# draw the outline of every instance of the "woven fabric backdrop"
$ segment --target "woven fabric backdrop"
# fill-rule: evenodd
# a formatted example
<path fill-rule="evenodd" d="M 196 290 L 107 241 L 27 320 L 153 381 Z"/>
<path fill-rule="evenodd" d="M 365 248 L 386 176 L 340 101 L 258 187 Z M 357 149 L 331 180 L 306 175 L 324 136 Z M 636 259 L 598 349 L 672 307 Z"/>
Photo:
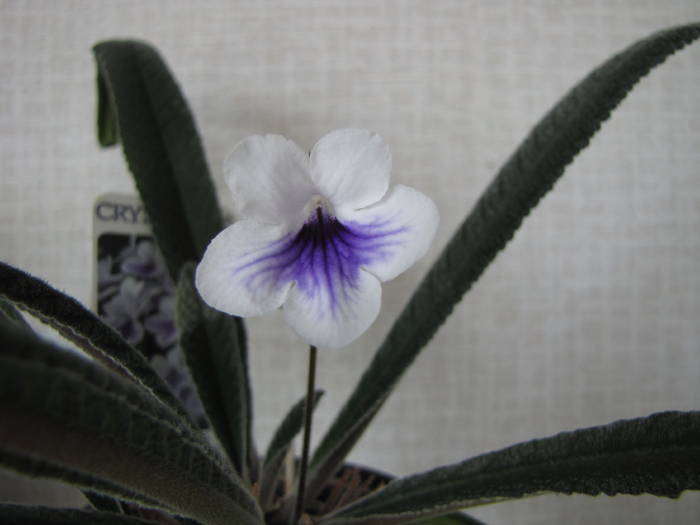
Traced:
<path fill-rule="evenodd" d="M 395 181 L 410 185 L 432 196 L 441 211 L 441 227 L 433 247 L 423 261 L 384 288 L 383 308 L 375 325 L 346 350 L 320 352 L 318 383 L 328 392 L 317 412 L 314 442 L 320 438 L 414 288 L 503 161 L 550 106 L 591 68 L 633 41 L 663 27 L 700 19 L 698 0 L 672 1 L 342 1 L 245 2 L 241 1 L 4 1 L 0 3 L 0 250 L 2 259 L 45 279 L 86 303 L 90 302 L 92 263 L 91 205 L 99 193 L 135 191 L 119 148 L 101 151 L 95 142 L 95 71 L 90 46 L 113 36 L 147 39 L 161 50 L 191 103 L 224 207 L 232 206 L 220 174 L 221 161 L 232 145 L 250 133 L 282 133 L 308 149 L 324 132 L 341 127 L 364 127 L 380 132 L 392 146 Z M 419 357 L 350 458 L 397 475 L 413 473 L 535 437 L 667 409 L 697 409 L 700 405 L 700 91 L 700 43 L 674 56 L 644 79 L 534 212 Z M 647 497 L 550 496 L 474 509 L 473 514 L 490 524 L 580 523 L 695 524 L 700 510 L 700 494 L 690 492 L 676 502 Z M 251 363 L 255 394 L 255 431 L 262 450 L 286 408 L 304 392 L 306 348 L 276 315 L 250 320 Z M 82 504 L 78 492 L 49 483 L 24 483 L 2 473 L 0 499 Z"/>

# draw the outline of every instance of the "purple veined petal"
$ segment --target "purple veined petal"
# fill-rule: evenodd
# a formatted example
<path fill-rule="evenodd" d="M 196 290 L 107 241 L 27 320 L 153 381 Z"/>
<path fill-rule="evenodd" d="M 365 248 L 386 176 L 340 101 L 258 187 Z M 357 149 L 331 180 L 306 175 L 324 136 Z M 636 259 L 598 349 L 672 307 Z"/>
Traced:
<path fill-rule="evenodd" d="M 279 308 L 286 298 L 292 283 L 276 280 L 273 275 L 261 279 L 254 276 L 260 267 L 254 263 L 261 258 L 261 264 L 266 264 L 266 254 L 275 250 L 287 235 L 287 229 L 283 226 L 270 225 L 251 220 L 243 220 L 235 223 L 218 234 L 210 243 L 196 271 L 195 284 L 201 296 L 211 307 L 230 314 L 245 317 L 261 315 Z"/>
<path fill-rule="evenodd" d="M 232 267 L 234 273 L 240 275 L 248 288 L 294 283 L 297 290 L 309 296 L 324 296 L 325 306 L 333 316 L 344 302 L 344 297 L 358 282 L 363 267 L 392 257 L 409 232 L 403 224 L 395 225 L 391 218 L 375 217 L 365 223 L 344 223 L 318 209 L 317 214 L 311 216 L 297 233 L 290 233 L 265 247 L 246 255 L 239 265 Z"/>
<path fill-rule="evenodd" d="M 369 207 L 354 211 L 341 219 L 355 228 L 371 232 L 376 238 L 377 254 L 364 263 L 364 268 L 384 282 L 393 279 L 411 266 L 426 253 L 434 238 L 439 224 L 439 214 L 433 201 L 428 196 L 410 187 L 396 184 L 381 201 Z"/>
<path fill-rule="evenodd" d="M 292 288 L 283 309 L 286 320 L 301 337 L 310 344 L 322 348 L 336 349 L 346 346 L 363 334 L 375 320 L 380 310 L 381 298 L 381 285 L 376 277 L 360 269 L 351 285 L 346 285 L 330 294 L 328 288 L 315 288 L 308 290 L 296 287 Z"/>

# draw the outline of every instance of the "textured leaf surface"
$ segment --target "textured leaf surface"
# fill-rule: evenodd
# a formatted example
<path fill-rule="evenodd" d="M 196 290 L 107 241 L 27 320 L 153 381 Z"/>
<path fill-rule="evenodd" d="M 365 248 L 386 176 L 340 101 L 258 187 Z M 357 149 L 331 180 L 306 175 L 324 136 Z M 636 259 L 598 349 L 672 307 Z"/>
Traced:
<path fill-rule="evenodd" d="M 692 24 L 662 31 L 636 43 L 603 64 L 586 77 L 543 118 L 502 168 L 453 237 L 416 291 L 375 355 L 356 388 L 321 442 L 313 458 L 312 467 L 316 470 L 333 470 L 326 467 L 339 443 L 351 439 L 344 447 L 348 451 L 360 436 L 356 433 L 349 438 L 349 431 L 358 419 L 368 413 L 375 414 L 404 372 L 435 333 L 462 297 L 511 238 L 525 217 L 562 174 L 565 168 L 584 147 L 613 110 L 640 79 L 669 56 L 700 36 L 700 24 Z M 336 465 L 344 459 L 335 457 Z"/>
<path fill-rule="evenodd" d="M 82 492 L 85 497 L 96 510 L 120 514 L 123 513 L 121 502 L 117 499 L 107 495 L 83 489 Z"/>
<path fill-rule="evenodd" d="M 155 522 L 113 513 L 90 511 L 68 508 L 64 509 L 39 506 L 28 506 L 8 504 L 0 504 L 0 522 L 6 525 L 155 525 Z"/>
<path fill-rule="evenodd" d="M 185 262 L 200 259 L 208 243 L 224 226 L 195 123 L 185 100 L 171 73 L 157 52 L 146 43 L 126 40 L 100 42 L 93 48 L 98 70 L 97 86 L 98 96 L 98 136 L 103 146 L 110 146 L 120 139 L 130 170 L 133 175 L 173 281 L 177 280 L 180 269 Z"/>
<path fill-rule="evenodd" d="M 383 489 L 338 511 L 320 522 L 327 525 L 389 523 L 401 523 L 423 516 L 448 512 L 456 509 L 531 495 L 549 493 L 607 495 L 644 493 L 675 498 L 684 490 L 700 489 L 700 412 L 665 412 L 643 418 L 619 421 L 608 425 L 562 433 L 552 437 L 530 441 L 455 464 L 394 481 Z"/>
<path fill-rule="evenodd" d="M 12 303 L 2 297 L 2 295 L 0 292 L 0 316 L 13 323 L 18 327 L 24 329 L 31 330 L 25 319 L 22 316 L 20 312 L 16 309 Z"/>
<path fill-rule="evenodd" d="M 260 499 L 262 507 L 266 509 L 272 502 L 276 485 L 282 464 L 292 445 L 293 440 L 303 428 L 306 396 L 292 406 L 273 435 L 265 455 L 261 485 Z M 316 407 L 324 393 L 322 390 L 316 390 L 313 398 L 312 411 Z"/>
<path fill-rule="evenodd" d="M 165 383 L 152 368 L 142 354 L 130 345 L 112 328 L 83 306 L 76 300 L 60 292 L 43 281 L 7 264 L 0 262 L 0 295 L 53 328 L 63 336 L 88 354 L 108 367 L 126 376 L 134 378 L 151 390 L 156 396 L 184 417 L 188 417 L 184 409 Z"/>
<path fill-rule="evenodd" d="M 429 518 L 428 519 L 412 522 L 418 525 L 485 525 L 483 522 L 465 514 L 461 513 L 453 513 L 447 515 Z"/>
<path fill-rule="evenodd" d="M 194 265 L 189 263 L 183 267 L 178 283 L 176 319 L 180 336 L 180 343 L 203 404 L 215 431 L 236 469 L 245 479 L 250 479 L 248 459 L 253 445 L 251 394 L 245 341 L 241 339 L 242 326 L 239 319 L 212 309 L 201 300 L 194 285 Z"/>
<path fill-rule="evenodd" d="M 32 476 L 56 478 L 89 490 L 183 514 L 208 525 L 226 525 L 230 523 L 261 524 L 261 514 L 257 505 L 238 477 L 198 433 L 185 424 L 175 412 L 156 401 L 136 385 L 79 356 L 59 349 L 4 322 L 0 327 L 0 441 L 0 464 Z"/>

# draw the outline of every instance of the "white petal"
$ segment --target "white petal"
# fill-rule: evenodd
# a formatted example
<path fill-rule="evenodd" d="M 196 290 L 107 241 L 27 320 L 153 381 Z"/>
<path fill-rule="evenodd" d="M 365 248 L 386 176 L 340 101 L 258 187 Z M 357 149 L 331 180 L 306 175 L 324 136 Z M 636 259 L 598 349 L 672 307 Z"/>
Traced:
<path fill-rule="evenodd" d="M 248 137 L 237 144 L 225 160 L 224 171 L 227 183 L 232 193 L 236 210 L 242 218 L 275 224 L 285 224 L 289 227 L 293 227 L 303 221 L 302 213 L 305 205 L 316 191 L 309 177 L 309 156 L 292 141 L 278 135 L 257 135 Z"/>
<path fill-rule="evenodd" d="M 360 129 L 341 129 L 329 133 L 321 138 L 311 151 L 311 178 L 323 195 L 331 202 L 337 213 L 342 213 L 367 206 L 381 200 L 388 188 L 392 162 L 389 147 L 379 135 Z"/>
<path fill-rule="evenodd" d="M 323 286 L 310 287 L 295 286 L 290 290 L 288 298 L 283 307 L 283 311 L 288 322 L 299 335 L 310 344 L 322 348 L 338 348 L 348 345 L 363 333 L 371 325 L 378 315 L 381 299 L 381 286 L 376 277 L 360 269 L 352 282 L 345 281 L 331 289 Z"/>
<path fill-rule="evenodd" d="M 279 269 L 273 256 L 288 236 L 286 228 L 279 226 L 273 226 L 244 219 L 235 223 L 221 232 L 210 242 L 196 271 L 196 286 L 204 301 L 214 308 L 230 314 L 245 317 L 264 314 L 281 306 L 286 298 L 291 285 L 291 281 L 279 278 Z"/>
<path fill-rule="evenodd" d="M 363 255 L 362 267 L 384 281 L 392 279 L 407 269 L 426 253 L 435 235 L 439 222 L 439 216 L 436 206 L 430 198 L 415 189 L 401 185 L 396 185 L 383 200 L 374 205 L 351 213 L 341 219 L 344 225 L 356 235 L 356 252 Z"/>

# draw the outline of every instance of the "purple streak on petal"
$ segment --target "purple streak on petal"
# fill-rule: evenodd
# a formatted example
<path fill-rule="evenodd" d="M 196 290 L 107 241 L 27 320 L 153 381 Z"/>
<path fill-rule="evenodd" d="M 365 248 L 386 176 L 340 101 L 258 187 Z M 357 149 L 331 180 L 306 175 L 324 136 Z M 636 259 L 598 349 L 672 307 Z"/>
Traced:
<path fill-rule="evenodd" d="M 292 281 L 310 299 L 322 299 L 332 315 L 336 316 L 342 306 L 352 300 L 351 291 L 358 286 L 361 267 L 391 256 L 395 247 L 401 244 L 403 235 L 409 231 L 408 227 L 394 223 L 391 218 L 376 219 L 368 223 L 350 222 L 343 223 L 318 208 L 297 233 L 288 235 L 247 256 L 247 261 L 232 270 L 233 274 L 243 277 L 245 285 L 251 289 L 261 285 L 284 286 Z M 325 314 L 322 308 L 318 314 Z"/>

